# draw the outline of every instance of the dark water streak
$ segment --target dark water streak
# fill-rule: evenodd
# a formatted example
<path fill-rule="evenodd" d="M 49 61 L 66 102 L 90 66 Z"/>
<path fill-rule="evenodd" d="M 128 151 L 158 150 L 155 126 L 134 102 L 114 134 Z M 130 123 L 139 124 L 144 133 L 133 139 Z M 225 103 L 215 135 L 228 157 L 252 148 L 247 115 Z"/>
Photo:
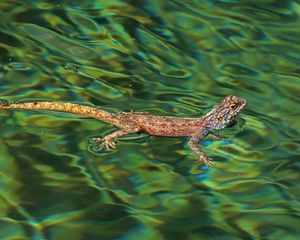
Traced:
<path fill-rule="evenodd" d="M 43 112 L 1 111 L 0 204 L 0 239 L 118 239 L 299 239 L 299 127 L 299 79 L 300 75 L 299 20 L 299 2 L 270 0 L 258 1 L 231 1 L 221 0 L 199 1 L 154 0 L 148 1 L 5 1 L 0 4 L 1 15 L 0 34 L 0 83 L 1 99 L 11 102 L 34 99 L 69 101 L 102 107 L 113 112 L 135 110 L 175 116 L 201 116 L 226 95 L 232 94 L 247 99 L 248 105 L 242 117 L 245 123 L 226 129 L 227 140 L 217 140 L 212 137 L 203 142 L 203 150 L 217 162 L 216 167 L 209 169 L 193 162 L 195 157 L 185 144 L 185 139 L 148 137 L 135 135 L 118 141 L 118 150 L 114 152 L 94 152 L 89 143 L 90 137 L 103 135 L 114 130 L 107 124 L 67 114 Z"/>

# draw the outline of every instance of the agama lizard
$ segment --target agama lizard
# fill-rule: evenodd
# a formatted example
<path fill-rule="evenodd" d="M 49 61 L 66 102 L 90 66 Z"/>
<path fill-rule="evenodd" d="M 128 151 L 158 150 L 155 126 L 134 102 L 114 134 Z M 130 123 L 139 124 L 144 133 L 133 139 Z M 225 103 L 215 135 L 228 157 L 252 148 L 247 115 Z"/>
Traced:
<path fill-rule="evenodd" d="M 188 145 L 199 157 L 199 161 L 203 160 L 207 166 L 212 166 L 213 164 L 212 159 L 208 157 L 195 145 L 207 135 L 215 130 L 222 129 L 234 121 L 239 114 L 244 108 L 247 102 L 244 99 L 233 96 L 228 96 L 218 104 L 214 106 L 212 110 L 202 117 L 192 118 L 187 118 L 168 116 L 164 116 L 152 115 L 146 112 L 128 112 L 112 113 L 93 107 L 73 103 L 63 102 L 58 102 L 36 101 L 20 103 L 0 103 L 0 108 L 13 109 L 47 110 L 74 113 L 93 118 L 116 126 L 121 129 L 114 132 L 101 139 L 100 147 L 111 151 L 117 147 L 113 139 L 129 134 L 143 132 L 153 136 L 176 137 L 189 137 Z"/>

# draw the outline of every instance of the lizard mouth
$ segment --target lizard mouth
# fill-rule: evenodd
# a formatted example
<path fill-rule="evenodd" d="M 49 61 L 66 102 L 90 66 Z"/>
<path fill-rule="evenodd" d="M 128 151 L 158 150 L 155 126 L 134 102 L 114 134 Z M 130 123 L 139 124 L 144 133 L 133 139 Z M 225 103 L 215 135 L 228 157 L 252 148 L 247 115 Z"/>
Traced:
<path fill-rule="evenodd" d="M 240 99 L 241 103 L 241 108 L 244 108 L 246 106 L 247 102 L 245 99 Z"/>
<path fill-rule="evenodd" d="M 240 98 L 239 101 L 238 113 L 242 111 L 245 107 L 247 105 L 247 101 L 244 99 Z"/>

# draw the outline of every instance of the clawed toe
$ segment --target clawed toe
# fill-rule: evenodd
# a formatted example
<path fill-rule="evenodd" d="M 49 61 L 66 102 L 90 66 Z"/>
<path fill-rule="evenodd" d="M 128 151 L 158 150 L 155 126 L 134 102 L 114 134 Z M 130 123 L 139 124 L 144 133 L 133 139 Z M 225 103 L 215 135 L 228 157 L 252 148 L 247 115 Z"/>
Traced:
<path fill-rule="evenodd" d="M 210 166 L 211 167 L 215 165 L 215 163 L 214 163 L 212 158 L 203 158 L 205 159 L 201 158 L 195 162 L 200 162 L 204 161 L 204 162 L 206 166 Z"/>
<path fill-rule="evenodd" d="M 115 149 L 116 148 L 116 144 L 113 142 L 104 141 L 100 146 L 104 149 L 109 150 L 107 151 L 111 151 Z"/>
<path fill-rule="evenodd" d="M 208 159 L 204 159 L 204 163 L 208 166 L 212 166 L 211 167 L 215 165 L 215 163 L 214 163 L 212 158 L 206 158 Z"/>
<path fill-rule="evenodd" d="M 102 138 L 98 137 L 92 137 L 89 139 L 90 143 L 95 144 L 100 143 L 98 142 L 102 142 Z"/>
<path fill-rule="evenodd" d="M 104 138 L 102 139 L 101 140 L 101 145 L 100 143 L 97 147 L 97 150 L 106 149 L 104 150 L 112 151 L 116 148 L 116 144 L 117 143 L 113 142 L 113 140 L 105 138 Z"/>

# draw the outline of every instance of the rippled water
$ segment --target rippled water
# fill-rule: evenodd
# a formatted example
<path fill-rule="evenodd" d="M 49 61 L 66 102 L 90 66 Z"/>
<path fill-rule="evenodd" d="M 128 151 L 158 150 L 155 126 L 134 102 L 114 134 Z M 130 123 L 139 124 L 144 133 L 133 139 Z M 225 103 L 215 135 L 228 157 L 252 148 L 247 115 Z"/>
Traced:
<path fill-rule="evenodd" d="M 13 102 L 32 99 L 69 101 L 100 106 L 110 111 L 149 111 L 156 114 L 180 116 L 200 116 L 225 96 L 231 94 L 247 99 L 248 105 L 242 117 L 245 121 L 244 129 L 230 136 L 229 140 L 218 140 L 212 137 L 203 141 L 203 150 L 217 162 L 215 168 L 207 168 L 194 163 L 196 156 L 187 146 L 186 139 L 149 137 L 144 135 L 134 135 L 118 140 L 118 151 L 94 153 L 89 146 L 89 137 L 105 135 L 114 130 L 107 124 L 69 114 L 42 112 L 1 110 L 0 175 L 0 239 L 190 239 L 300 239 L 299 139 L 300 40 L 300 1 L 199 0 L 89 1 L 33 1 L 9 0 L 0 2 L 1 19 L 0 32 L 0 98 Z"/>

